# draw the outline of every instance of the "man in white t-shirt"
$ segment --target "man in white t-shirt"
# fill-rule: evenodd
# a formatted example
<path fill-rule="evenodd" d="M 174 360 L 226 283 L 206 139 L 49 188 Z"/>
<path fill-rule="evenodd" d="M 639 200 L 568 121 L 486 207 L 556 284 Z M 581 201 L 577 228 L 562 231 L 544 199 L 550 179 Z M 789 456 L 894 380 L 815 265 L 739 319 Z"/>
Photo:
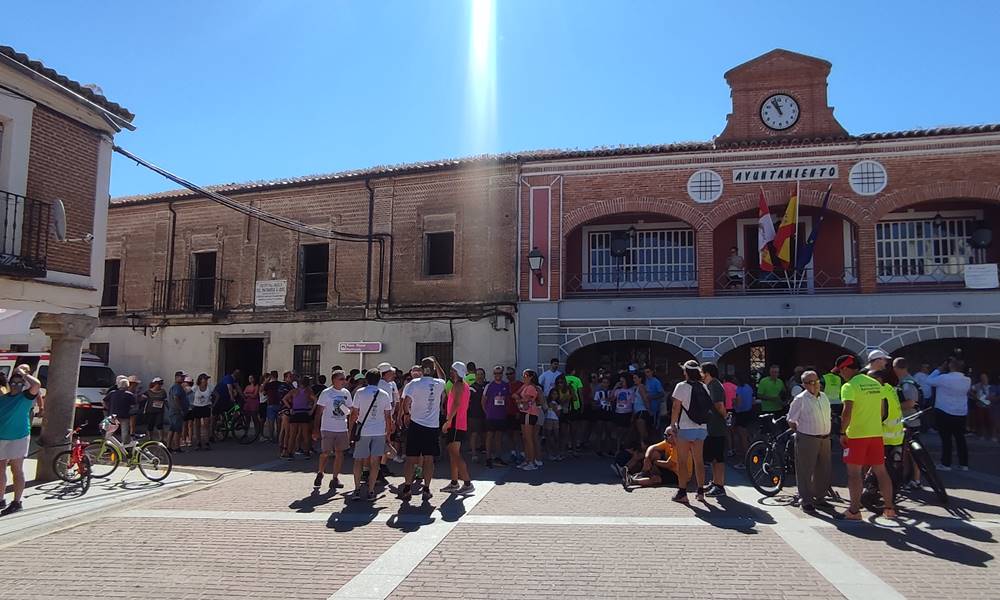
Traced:
<path fill-rule="evenodd" d="M 564 374 L 559 369 L 559 361 L 557 358 L 553 358 L 550 362 L 549 370 L 543 372 L 539 377 L 539 383 L 542 387 L 544 397 L 547 398 L 554 387 L 558 378 Z"/>
<path fill-rule="evenodd" d="M 396 369 L 391 363 L 383 362 L 376 367 L 380 373 L 381 377 L 379 384 L 379 388 L 386 392 L 391 398 L 393 409 L 393 427 L 389 430 L 390 441 L 387 447 L 387 452 L 382 458 L 379 476 L 381 482 L 386 483 L 385 478 L 389 473 L 386 465 L 389 459 L 389 453 L 388 448 L 390 444 L 396 447 L 392 440 L 393 435 L 397 430 L 399 426 L 397 417 L 400 403 L 400 395 L 396 382 Z M 397 458 L 397 462 L 403 462 L 399 456 L 399 452 L 394 452 Z"/>
<path fill-rule="evenodd" d="M 399 497 L 405 502 L 412 498 L 412 486 L 415 468 L 418 462 L 421 463 L 424 482 L 422 496 L 425 501 L 431 498 L 430 485 L 434 468 L 434 458 L 440 455 L 440 421 L 441 403 L 445 388 L 443 370 L 434 357 L 429 357 L 422 360 L 421 377 L 414 379 L 403 389 L 403 420 L 407 427 L 406 462 L 404 469 L 405 482 L 399 489 Z"/>
<path fill-rule="evenodd" d="M 315 414 L 312 439 L 323 441 L 313 488 L 319 488 L 322 484 L 325 467 L 330 452 L 334 452 L 333 478 L 330 484 L 330 489 L 340 488 L 339 475 L 343 464 L 344 452 L 350 446 L 349 428 L 353 402 L 351 394 L 345 387 L 347 376 L 343 370 L 335 370 L 332 375 L 332 385 L 321 392 L 317 401 L 318 409 Z"/>
<path fill-rule="evenodd" d="M 367 385 L 356 390 L 354 394 L 351 415 L 352 422 L 360 424 L 360 437 L 355 440 L 353 473 L 355 482 L 354 500 L 364 498 L 361 486 L 362 470 L 366 463 L 369 468 L 367 500 L 372 501 L 376 498 L 375 490 L 380 463 L 392 425 L 392 405 L 390 396 L 378 386 L 381 376 L 377 369 L 371 369 L 365 375 Z"/>

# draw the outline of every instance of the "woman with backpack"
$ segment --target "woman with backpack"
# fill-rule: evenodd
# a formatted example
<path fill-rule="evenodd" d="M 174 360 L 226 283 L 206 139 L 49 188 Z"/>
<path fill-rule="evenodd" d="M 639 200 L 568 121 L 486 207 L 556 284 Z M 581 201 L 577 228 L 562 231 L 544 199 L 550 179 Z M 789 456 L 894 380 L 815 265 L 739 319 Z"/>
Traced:
<path fill-rule="evenodd" d="M 672 394 L 673 404 L 671 424 L 677 434 L 678 490 L 671 500 L 688 505 L 687 487 L 692 474 L 688 469 L 690 456 L 693 460 L 693 473 L 697 483 L 696 500 L 704 501 L 705 487 L 705 472 L 703 454 L 704 442 L 707 436 L 707 416 L 712 407 L 711 397 L 703 382 L 699 363 L 692 359 L 680 365 L 683 371 L 685 380 L 677 384 Z"/>
<path fill-rule="evenodd" d="M 615 452 L 620 452 L 623 446 L 624 439 L 632 427 L 634 404 L 634 391 L 630 378 L 623 372 L 619 374 L 619 379 L 611 393 L 611 399 L 614 411 L 613 420 L 615 428 L 616 445 Z"/>

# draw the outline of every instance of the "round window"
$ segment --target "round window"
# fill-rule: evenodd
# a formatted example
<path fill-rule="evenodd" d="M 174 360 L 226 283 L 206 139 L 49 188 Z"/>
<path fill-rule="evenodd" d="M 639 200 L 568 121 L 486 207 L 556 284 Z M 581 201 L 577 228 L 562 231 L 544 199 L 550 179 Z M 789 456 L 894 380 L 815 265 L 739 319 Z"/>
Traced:
<path fill-rule="evenodd" d="M 687 185 L 687 191 L 692 200 L 699 203 L 708 203 L 716 201 L 721 197 L 723 190 L 723 181 L 721 176 L 713 170 L 703 169 L 697 171 L 690 176 Z"/>
<path fill-rule="evenodd" d="M 849 183 L 852 190 L 859 195 L 869 196 L 878 194 L 887 186 L 887 174 L 883 165 L 877 161 L 871 160 L 862 160 L 851 167 L 849 174 Z"/>

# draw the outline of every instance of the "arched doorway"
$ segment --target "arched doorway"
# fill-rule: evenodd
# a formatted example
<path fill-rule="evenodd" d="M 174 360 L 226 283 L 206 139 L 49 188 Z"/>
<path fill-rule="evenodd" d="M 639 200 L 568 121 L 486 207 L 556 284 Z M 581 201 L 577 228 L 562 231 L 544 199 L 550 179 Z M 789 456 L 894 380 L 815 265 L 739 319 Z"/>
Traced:
<path fill-rule="evenodd" d="M 732 375 L 742 379 L 755 380 L 765 375 L 770 365 L 776 364 L 781 368 L 781 377 L 786 378 L 791 376 L 796 366 L 813 367 L 821 374 L 829 370 L 839 355 L 851 353 L 850 351 L 836 344 L 812 339 L 788 337 L 762 340 L 737 347 L 725 353 L 719 360 L 720 371 L 725 375 Z"/>
<path fill-rule="evenodd" d="M 893 357 L 906 357 L 910 371 L 915 373 L 925 364 L 934 369 L 940 366 L 949 356 L 958 356 L 964 361 L 966 369 L 972 372 L 974 379 L 982 372 L 986 372 L 992 377 L 1000 376 L 1000 370 L 995 357 L 1000 355 L 1000 340 L 994 339 L 966 338 L 946 338 L 919 342 L 890 351 Z"/>
<path fill-rule="evenodd" d="M 567 369 L 586 374 L 595 373 L 602 369 L 612 373 L 622 370 L 633 364 L 640 368 L 652 365 L 662 377 L 671 376 L 679 374 L 678 363 L 695 358 L 689 351 L 663 342 L 631 339 L 627 340 L 600 342 L 582 347 L 571 353 L 567 360 Z"/>

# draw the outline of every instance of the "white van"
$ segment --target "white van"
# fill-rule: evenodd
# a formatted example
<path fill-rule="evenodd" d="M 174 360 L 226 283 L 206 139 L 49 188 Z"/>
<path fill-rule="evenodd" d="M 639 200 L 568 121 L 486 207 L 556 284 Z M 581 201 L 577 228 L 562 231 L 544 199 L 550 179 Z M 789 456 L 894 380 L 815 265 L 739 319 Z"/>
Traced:
<path fill-rule="evenodd" d="M 86 422 L 88 431 L 96 430 L 98 424 L 103 417 L 105 393 L 115 384 L 115 372 L 96 355 L 83 352 L 81 356 L 77 391 L 75 400 L 76 404 L 75 420 L 76 426 Z M 30 352 L 22 353 L 0 352 L 0 374 L 7 378 L 19 364 L 28 364 L 33 374 L 40 379 L 44 396 L 47 383 L 50 355 L 46 352 Z M 41 427 L 41 419 L 37 416 L 33 416 L 32 427 Z"/>

